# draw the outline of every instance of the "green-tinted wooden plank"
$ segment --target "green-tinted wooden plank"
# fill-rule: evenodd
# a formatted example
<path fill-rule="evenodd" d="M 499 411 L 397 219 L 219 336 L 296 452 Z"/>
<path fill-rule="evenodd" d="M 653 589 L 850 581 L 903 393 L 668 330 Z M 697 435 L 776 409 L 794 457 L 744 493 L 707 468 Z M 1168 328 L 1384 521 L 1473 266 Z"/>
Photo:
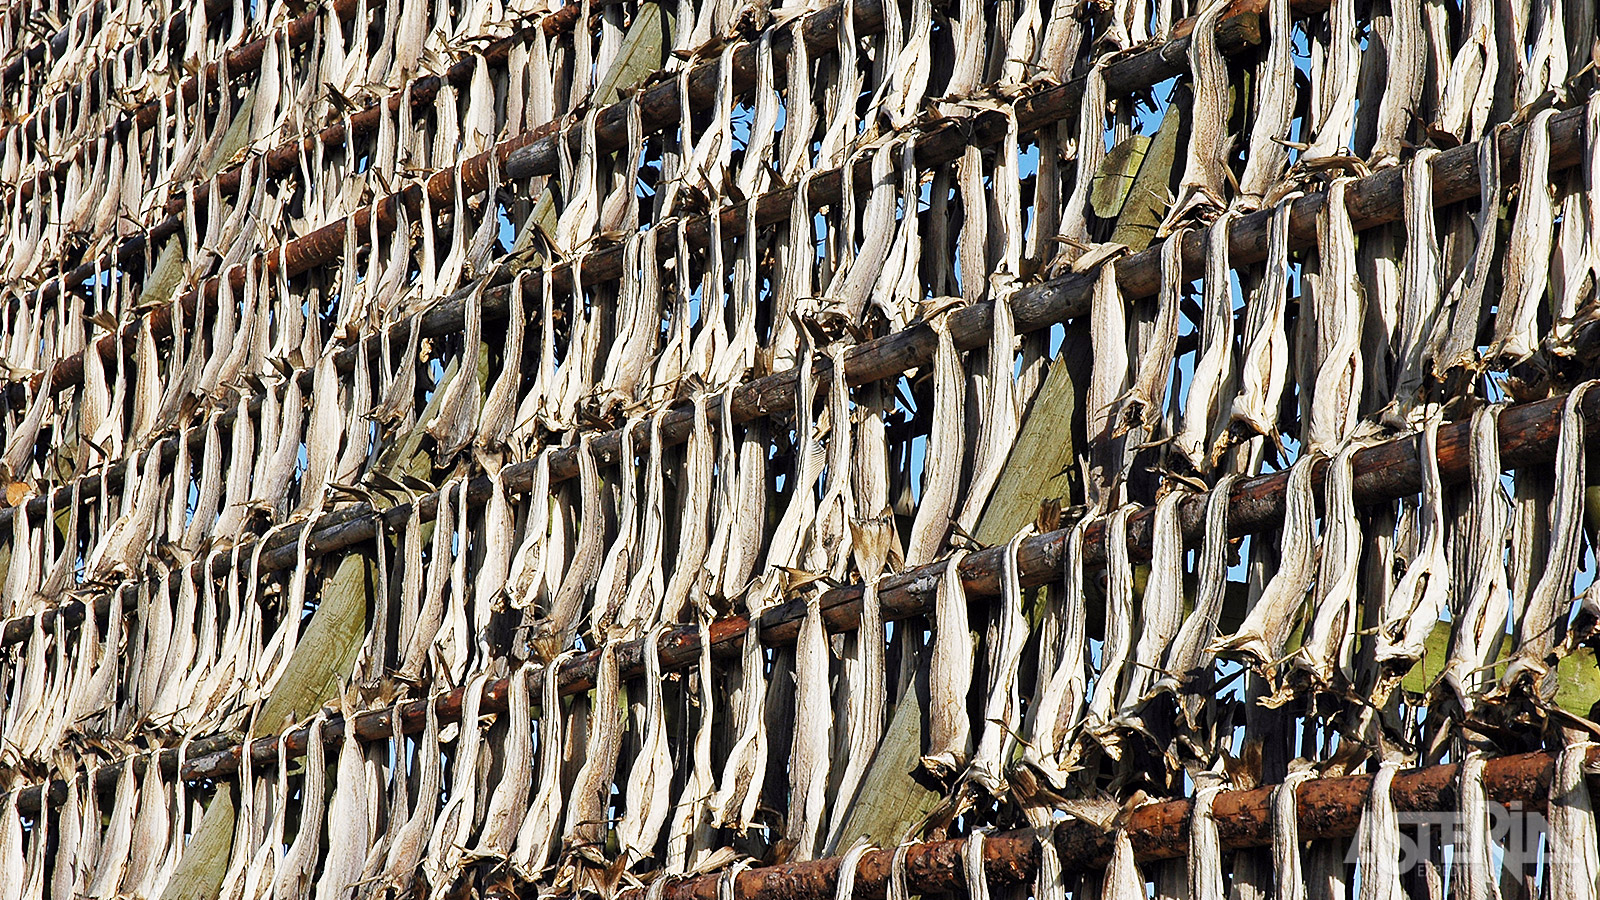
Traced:
<path fill-rule="evenodd" d="M 974 531 L 974 537 L 985 546 L 1002 543 L 1035 519 L 1042 501 L 1059 498 L 1068 507 L 1070 476 L 1074 462 L 1073 418 L 1080 415 L 1075 384 L 1064 357 L 1059 357 L 1051 363 L 1044 382 L 1022 425 L 1006 465 Z"/>
<path fill-rule="evenodd" d="M 1149 246 L 1166 214 L 1169 203 L 1179 135 L 1186 113 L 1181 103 L 1174 102 L 1169 105 L 1157 132 L 1143 155 L 1136 175 L 1124 203 L 1120 205 L 1119 218 L 1109 241 L 1127 245 L 1133 253 L 1141 251 Z"/>

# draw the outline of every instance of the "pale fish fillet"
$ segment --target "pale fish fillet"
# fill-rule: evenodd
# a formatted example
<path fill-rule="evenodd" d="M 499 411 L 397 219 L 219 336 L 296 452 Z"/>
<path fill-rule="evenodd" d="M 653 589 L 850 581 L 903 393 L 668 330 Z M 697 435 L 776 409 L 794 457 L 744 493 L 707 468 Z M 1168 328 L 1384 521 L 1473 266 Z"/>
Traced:
<path fill-rule="evenodd" d="M 1300 194 L 1295 192 L 1282 200 L 1273 212 L 1268 235 L 1268 256 L 1261 284 L 1246 306 L 1244 349 L 1239 378 L 1239 391 L 1233 402 L 1232 421 L 1243 423 L 1259 434 L 1272 438 L 1276 436 L 1279 410 L 1290 357 L 1284 314 L 1289 292 L 1289 221 L 1293 202 Z"/>
<path fill-rule="evenodd" d="M 1178 335 L 1181 296 L 1184 288 L 1182 247 L 1189 231 L 1186 227 L 1178 227 L 1162 242 L 1160 252 L 1161 278 L 1157 296 L 1157 315 L 1145 333 L 1132 385 L 1119 417 L 1121 421 L 1115 426 L 1121 431 L 1141 424 L 1146 432 L 1152 432 L 1160 420 L 1166 400 Z"/>
<path fill-rule="evenodd" d="M 134 757 L 130 756 L 124 762 L 117 784 L 117 791 L 111 808 L 109 822 L 95 854 L 94 873 L 87 892 L 88 896 L 95 898 L 107 898 L 115 895 L 129 857 L 135 811 L 138 805 L 137 779 L 134 773 Z"/>
<path fill-rule="evenodd" d="M 1403 264 L 1404 276 L 1396 354 L 1398 367 L 1392 403 L 1397 407 L 1398 419 L 1405 422 L 1416 403 L 1431 365 L 1426 354 L 1440 315 L 1441 282 L 1443 275 L 1435 226 L 1436 207 L 1433 200 L 1430 161 L 1439 152 L 1433 148 L 1419 149 L 1406 167 L 1404 205 L 1406 220 L 1406 240 Z"/>
<path fill-rule="evenodd" d="M 1475 748 L 1468 751 L 1460 764 L 1457 791 L 1460 823 L 1457 827 L 1451 886 L 1452 893 L 1462 900 L 1500 900 L 1499 867 L 1494 857 L 1496 843 L 1493 837 L 1489 802 L 1483 781 L 1486 754 Z"/>
<path fill-rule="evenodd" d="M 752 824 L 766 772 L 768 756 L 768 736 L 765 724 L 768 687 L 764 674 L 766 667 L 766 650 L 760 639 L 760 618 L 763 611 L 782 599 L 778 573 L 764 573 L 759 575 L 746 593 L 745 602 L 748 623 L 741 651 L 741 667 L 739 678 L 738 736 L 729 752 L 717 793 L 712 802 L 713 822 L 719 826 L 746 829 Z"/>
<path fill-rule="evenodd" d="M 1506 267 L 1501 303 L 1496 315 L 1496 326 L 1489 357 L 1506 357 L 1515 362 L 1527 359 L 1539 348 L 1538 317 L 1549 280 L 1550 251 L 1554 232 L 1554 188 L 1549 176 L 1550 144 L 1548 125 L 1555 110 L 1545 109 L 1535 114 L 1525 131 L 1521 156 L 1517 208 L 1506 253 Z"/>
<path fill-rule="evenodd" d="M 387 859 L 380 883 L 384 886 L 399 886 L 409 881 L 423 858 L 429 833 L 438 804 L 441 763 L 439 745 L 439 727 L 434 703 L 431 698 L 425 708 L 425 727 L 415 753 L 415 766 L 420 766 L 415 805 L 389 844 Z M 396 817 L 406 815 L 406 810 L 397 807 L 393 812 Z"/>
<path fill-rule="evenodd" d="M 948 535 L 960 480 L 962 435 L 964 424 L 965 389 L 962 378 L 961 358 L 954 345 L 946 316 L 934 319 L 930 326 L 935 332 L 937 343 L 933 365 L 933 402 L 921 501 L 917 506 L 908 541 L 905 561 L 908 566 L 923 565 L 936 559 Z"/>
<path fill-rule="evenodd" d="M 1037 770 L 1057 789 L 1065 788 L 1070 748 L 1065 746 L 1064 734 L 1081 720 L 1087 688 L 1086 624 L 1086 605 L 1083 586 L 1083 535 L 1088 521 L 1081 517 L 1069 532 L 1062 556 L 1063 586 L 1058 606 L 1060 635 L 1055 669 L 1046 680 L 1041 672 L 1042 691 L 1030 708 L 1027 724 L 1027 740 L 1022 744 L 1021 762 Z"/>
<path fill-rule="evenodd" d="M 1327 23 L 1329 34 L 1325 59 L 1320 70 L 1313 65 L 1311 74 L 1313 91 L 1311 114 L 1312 142 L 1302 155 L 1303 160 L 1337 155 L 1347 148 L 1356 114 L 1358 77 L 1361 49 L 1357 43 L 1358 27 L 1355 0 L 1334 0 L 1330 8 Z"/>
<path fill-rule="evenodd" d="M 973 673 L 973 642 L 968 622 L 967 601 L 959 573 L 960 564 L 967 551 L 957 548 L 947 557 L 936 592 L 933 647 L 930 668 L 930 698 L 928 752 L 921 760 L 923 767 L 938 777 L 947 778 L 965 766 L 972 749 L 970 721 L 967 712 L 967 700 Z"/>
<path fill-rule="evenodd" d="M 373 837 L 369 815 L 369 784 L 365 769 L 364 748 L 356 739 L 353 714 L 345 704 L 343 734 L 336 766 L 335 789 L 327 810 L 330 837 L 328 849 L 316 887 L 318 897 L 350 897 L 360 877 Z"/>
<path fill-rule="evenodd" d="M 692 766 L 671 815 L 664 866 L 668 872 L 682 872 L 699 864 L 708 852 L 712 852 L 709 806 L 715 787 L 712 756 L 712 733 L 717 721 L 710 642 L 702 641 L 700 645 L 699 667 L 696 678 L 700 719 L 692 748 Z M 703 635 L 709 626 L 709 618 L 702 613 L 698 623 Z M 826 782 L 826 764 L 824 760 L 818 778 Z M 821 813 L 819 808 L 814 821 L 821 823 Z M 824 732 L 821 746 L 827 747 L 827 736 Z"/>
<path fill-rule="evenodd" d="M 558 827 L 564 794 L 562 779 L 565 723 L 558 688 L 558 679 L 553 676 L 573 650 L 546 661 L 541 678 L 540 716 L 537 737 L 538 767 L 534 786 L 534 797 L 517 835 L 511 858 L 512 868 L 525 878 L 536 879 L 548 863 L 552 849 L 559 843 Z"/>
<path fill-rule="evenodd" d="M 1300 784 L 1316 776 L 1310 768 L 1300 768 L 1290 772 L 1281 784 L 1274 788 L 1271 796 L 1273 845 L 1272 854 L 1277 900 L 1307 900 L 1307 887 L 1303 878 L 1302 845 L 1299 836 L 1299 812 L 1297 802 L 1297 790 Z"/>
<path fill-rule="evenodd" d="M 483 687 L 488 678 L 488 671 L 481 671 L 465 684 L 455 751 L 451 760 L 447 799 L 432 826 L 422 867 L 431 885 L 442 885 L 454 877 L 460 867 L 476 816 L 479 787 L 484 768 L 480 758 L 482 735 L 480 713 Z M 563 833 L 574 834 L 570 824 Z"/>
<path fill-rule="evenodd" d="M 1201 344 L 1189 388 L 1180 429 L 1173 445 L 1197 470 L 1207 471 L 1218 448 L 1213 442 L 1213 436 L 1220 436 L 1225 399 L 1232 397 L 1234 380 L 1232 292 L 1231 293 L 1229 231 L 1238 211 L 1230 209 L 1217 218 L 1207 233 L 1202 319 L 1199 325 Z"/>
<path fill-rule="evenodd" d="M 1224 784 L 1223 778 L 1212 772 L 1204 772 L 1196 776 L 1196 788 L 1193 795 L 1187 865 L 1190 897 L 1196 900 L 1221 900 L 1225 897 L 1221 839 L 1216 820 L 1213 815 L 1213 805 Z"/>
<path fill-rule="evenodd" d="M 1102 900 L 1143 900 L 1146 896 L 1145 879 L 1138 868 L 1129 834 L 1124 828 L 1119 828 L 1114 832 L 1112 856 L 1105 872 L 1101 894 Z"/>
<path fill-rule="evenodd" d="M 1476 357 L 1476 340 L 1484 309 L 1484 300 L 1498 246 L 1499 203 L 1483 203 L 1474 221 L 1477 237 L 1471 261 L 1452 282 L 1440 308 L 1448 313 L 1440 316 L 1430 342 L 1429 354 L 1435 376 L 1441 375 L 1453 367 L 1473 362 Z M 1502 122 L 1478 142 L 1479 197 L 1500 197 L 1501 189 L 1498 137 L 1510 126 Z M 1495 57 L 1492 47 L 1488 56 Z"/>
<path fill-rule="evenodd" d="M 1383 760 L 1374 776 L 1358 829 L 1359 875 L 1360 881 L 1359 900 L 1401 900 L 1405 895 L 1402 889 L 1399 854 L 1401 838 L 1398 817 L 1391 793 L 1391 784 L 1401 762 L 1396 755 L 1389 755 Z"/>
<path fill-rule="evenodd" d="M 1292 49 L 1293 20 L 1288 0 L 1271 0 L 1267 3 L 1268 23 L 1268 44 L 1266 53 L 1256 68 L 1254 108 L 1244 171 L 1239 180 L 1239 203 L 1249 208 L 1259 208 L 1263 199 L 1276 184 L 1288 161 L 1288 148 L 1282 142 L 1289 138 L 1295 100 L 1295 73 Z"/>
<path fill-rule="evenodd" d="M 1364 366 L 1360 350 L 1364 313 L 1356 267 L 1354 234 L 1344 198 L 1349 179 L 1335 181 L 1327 192 L 1327 203 L 1318 221 L 1320 271 L 1311 312 L 1317 332 L 1316 367 L 1308 414 L 1303 425 L 1302 441 L 1310 450 L 1335 448 L 1351 434 L 1357 421 L 1364 380 Z"/>
<path fill-rule="evenodd" d="M 845 811 L 853 807 L 857 791 L 880 742 L 885 712 L 889 704 L 886 688 L 884 624 L 877 583 L 883 572 L 894 536 L 890 518 L 886 517 L 850 521 L 853 555 L 857 571 L 864 584 L 860 621 L 855 634 L 847 636 L 845 665 L 843 673 L 848 723 L 845 767 L 833 789 L 835 797 L 842 798 L 831 813 L 826 851 L 833 853 L 848 821 Z M 757 679 L 758 693 L 766 685 Z"/>
<path fill-rule="evenodd" d="M 1086 433 L 1090 441 L 1091 468 L 1087 494 L 1090 505 L 1097 509 L 1106 509 L 1114 503 L 1113 491 L 1120 478 L 1125 460 L 1122 446 L 1110 439 L 1115 425 L 1115 405 L 1127 394 L 1129 370 L 1126 305 L 1117 286 L 1115 264 L 1106 264 L 1099 269 L 1092 297 L 1090 323 L 1093 358 L 1085 415 Z"/>
<path fill-rule="evenodd" d="M 304 767 L 302 799 L 295 838 L 274 872 L 273 896 L 297 898 L 305 896 L 317 863 L 325 810 L 326 770 L 325 754 L 322 732 L 327 716 L 320 711 L 310 724 Z"/>
<path fill-rule="evenodd" d="M 1194 607 L 1183 621 L 1169 646 L 1162 666 L 1163 674 L 1151 690 L 1178 690 L 1211 666 L 1212 654 L 1208 649 L 1217 637 L 1218 623 L 1227 588 L 1228 518 L 1231 490 L 1240 476 L 1229 473 L 1218 479 L 1206 501 L 1205 531 L 1197 568 Z M 1192 719 L 1202 699 L 1183 694 L 1183 707 Z"/>
<path fill-rule="evenodd" d="M 583 763 L 572 787 L 563 831 L 570 849 L 585 846 L 603 849 L 609 829 L 609 799 L 626 722 L 624 710 L 619 708 L 618 699 L 620 679 L 616 656 L 619 641 L 608 638 L 601 651 Z"/>
<path fill-rule="evenodd" d="M 528 776 L 533 770 L 532 721 L 529 680 L 533 673 L 533 664 L 525 663 L 508 674 L 508 726 L 497 755 L 501 757 L 502 775 L 490 794 L 478 843 L 471 853 L 471 857 L 504 858 L 508 855 L 527 810 L 531 780 Z"/>
<path fill-rule="evenodd" d="M 970 900 L 989 900 L 990 894 L 984 863 L 985 829 L 979 828 L 973 830 L 964 843 L 962 849 L 962 862 L 964 879 Z"/>
<path fill-rule="evenodd" d="M 1407 669 L 1422 656 L 1427 638 L 1450 601 L 1450 567 L 1445 548 L 1445 515 L 1438 461 L 1438 431 L 1440 415 L 1429 416 L 1424 427 L 1422 445 L 1418 452 L 1424 473 L 1420 515 L 1423 533 L 1420 547 L 1384 604 L 1383 620 L 1376 639 L 1375 655 L 1376 661 Z"/>
<path fill-rule="evenodd" d="M 1586 764 L 1589 752 L 1595 745 L 1584 732 L 1564 728 L 1566 743 L 1558 756 L 1549 792 L 1547 846 L 1547 873 L 1545 886 L 1548 896 L 1578 900 L 1593 900 L 1597 895 L 1597 885 L 1600 881 L 1600 843 L 1597 839 L 1594 807 L 1586 781 Z"/>
<path fill-rule="evenodd" d="M 623 796 L 627 805 L 625 814 L 617 827 L 617 835 L 622 854 L 630 861 L 649 857 L 671 808 L 670 788 L 673 771 L 661 685 L 663 680 L 658 642 L 665 626 L 658 625 L 644 636 L 645 676 L 645 696 L 639 716 L 640 749 L 633 757 Z"/>
<path fill-rule="evenodd" d="M 1362 533 L 1355 509 L 1353 493 L 1353 456 L 1358 447 L 1353 443 L 1347 445 L 1330 461 L 1325 479 L 1323 525 L 1316 585 L 1313 597 L 1313 617 L 1295 664 L 1310 671 L 1322 684 L 1331 685 L 1338 674 L 1350 677 L 1356 631 L 1359 593 L 1359 568 Z"/>
<path fill-rule="evenodd" d="M 1237 631 L 1231 636 L 1212 645 L 1213 652 L 1229 652 L 1241 655 L 1262 667 L 1276 667 L 1283 659 L 1285 645 L 1299 616 L 1315 573 L 1316 559 L 1313 536 L 1315 506 L 1312 488 L 1312 472 L 1320 456 L 1306 451 L 1291 469 L 1284 499 L 1286 509 L 1279 545 L 1284 550 L 1279 567 Z"/>
<path fill-rule="evenodd" d="M 818 834 L 824 823 L 829 767 L 829 751 L 832 715 L 829 697 L 829 651 L 817 592 L 811 591 L 806 598 L 806 614 L 797 644 L 796 669 L 795 731 L 790 764 L 791 780 L 791 805 L 785 835 L 796 843 L 792 859 L 801 861 L 813 858 L 818 848 Z"/>
<path fill-rule="evenodd" d="M 1150 573 L 1140 602 L 1140 632 L 1133 656 L 1134 666 L 1120 703 L 1120 715 L 1135 717 L 1159 673 L 1163 654 L 1170 646 L 1184 619 L 1183 559 L 1185 554 L 1178 515 L 1180 505 L 1188 494 L 1182 490 L 1170 490 L 1158 500 L 1154 516 Z"/>
<path fill-rule="evenodd" d="M 1002 606 L 999 611 L 998 645 L 992 647 L 983 727 L 967 776 L 994 795 L 999 796 L 1006 785 L 1005 770 L 1011 759 L 1022 724 L 1021 699 L 1018 690 L 1018 672 L 1028 636 L 1028 623 L 1023 609 L 1021 577 L 1017 561 L 1018 547 L 1035 531 L 1031 525 L 1012 537 L 1005 546 L 1000 575 Z"/>
<path fill-rule="evenodd" d="M 1216 26 L 1228 4 L 1223 0 L 1210 0 L 1195 20 L 1187 52 L 1190 71 L 1193 75 L 1193 101 L 1190 132 L 1178 197 L 1163 224 L 1163 229 L 1199 209 L 1225 207 L 1229 175 L 1227 171 L 1229 84 L 1227 66 L 1216 41 Z"/>
<path fill-rule="evenodd" d="M 1104 641 L 1101 650 L 1100 670 L 1089 703 L 1088 720 L 1095 728 L 1103 727 L 1109 720 L 1119 693 L 1118 689 L 1132 641 L 1133 615 L 1133 574 L 1127 546 L 1127 526 L 1132 507 L 1124 505 L 1102 520 L 1106 561 L 1106 603 Z"/>

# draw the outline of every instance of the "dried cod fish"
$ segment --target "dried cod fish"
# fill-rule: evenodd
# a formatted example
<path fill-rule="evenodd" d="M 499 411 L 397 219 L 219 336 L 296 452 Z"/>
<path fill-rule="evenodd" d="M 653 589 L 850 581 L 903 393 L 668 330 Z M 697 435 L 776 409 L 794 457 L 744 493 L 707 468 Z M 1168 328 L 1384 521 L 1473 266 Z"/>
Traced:
<path fill-rule="evenodd" d="M 1496 325 L 1488 356 L 1503 357 L 1515 362 L 1526 360 L 1538 349 L 1538 315 L 1549 281 L 1551 243 L 1554 236 L 1554 187 L 1549 176 L 1550 144 L 1548 124 L 1555 111 L 1547 108 L 1535 114 L 1526 129 L 1522 150 L 1517 209 L 1506 254 L 1506 271 L 1501 303 L 1496 315 Z"/>
<path fill-rule="evenodd" d="M 1353 456 L 1359 446 L 1354 441 L 1340 450 L 1330 462 L 1325 475 L 1323 523 L 1311 621 L 1294 664 L 1309 670 L 1322 685 L 1333 685 L 1336 674 L 1351 678 L 1359 594 L 1359 566 L 1362 535 L 1355 509 L 1353 491 Z"/>
<path fill-rule="evenodd" d="M 1303 766 L 1292 769 L 1272 792 L 1271 798 L 1272 816 L 1272 855 L 1276 896 L 1282 900 L 1307 900 L 1308 893 L 1301 860 L 1302 844 L 1299 835 L 1299 811 L 1297 801 L 1297 790 L 1301 784 L 1315 777 L 1314 770 Z"/>
<path fill-rule="evenodd" d="M 940 316 L 931 322 L 937 342 L 933 366 L 933 399 L 922 495 L 915 514 L 906 550 L 906 565 L 912 566 L 924 565 L 936 558 L 948 535 L 960 481 L 962 433 L 964 418 L 965 395 L 960 357 L 955 348 L 946 317 Z"/>
<path fill-rule="evenodd" d="M 1308 322 L 1315 321 L 1316 346 L 1312 347 L 1301 341 L 1301 372 L 1315 379 L 1309 396 L 1302 387 L 1303 443 L 1311 450 L 1335 448 L 1352 434 L 1359 415 L 1364 379 L 1364 368 L 1360 345 L 1364 312 L 1355 264 L 1354 234 L 1345 202 L 1348 179 L 1336 180 L 1327 191 L 1327 202 L 1318 221 L 1320 271 L 1316 281 L 1310 318 L 1302 312 L 1302 335 Z M 1336 8 L 1350 1 L 1338 0 Z"/>
<path fill-rule="evenodd" d="M 1213 813 L 1213 804 L 1225 781 L 1217 773 L 1202 772 L 1197 775 L 1189 827 L 1190 836 L 1187 859 L 1189 895 L 1197 900 L 1221 900 L 1225 896 L 1221 840 Z"/>
<path fill-rule="evenodd" d="M 1132 641 L 1133 617 L 1133 574 L 1127 546 L 1128 520 L 1132 510 L 1131 505 L 1124 505 L 1112 512 L 1103 522 L 1104 545 L 1106 549 L 1106 603 L 1104 641 L 1102 645 L 1099 672 L 1090 700 L 1087 719 L 1095 729 L 1102 729 L 1108 725 L 1120 692 L 1119 688 Z"/>
<path fill-rule="evenodd" d="M 1218 217 L 1207 233 L 1202 319 L 1199 325 L 1201 346 L 1194 368 L 1180 428 L 1173 445 L 1198 471 L 1208 471 L 1222 448 L 1220 427 L 1228 424 L 1222 415 L 1223 405 L 1234 393 L 1233 324 L 1230 270 L 1229 232 L 1237 210 L 1228 210 Z"/>
<path fill-rule="evenodd" d="M 1451 893 L 1465 900 L 1498 900 L 1501 896 L 1498 873 L 1499 868 L 1494 859 L 1495 842 L 1492 833 L 1490 805 L 1483 781 L 1485 756 L 1482 750 L 1472 749 L 1467 752 L 1460 765 L 1457 792 L 1461 825 L 1457 826 L 1451 885 Z"/>
<path fill-rule="evenodd" d="M 1160 672 L 1164 653 L 1172 644 L 1184 620 L 1183 545 L 1179 519 L 1179 506 L 1187 497 L 1186 492 L 1174 489 L 1163 495 L 1156 504 L 1152 532 L 1152 556 L 1149 575 L 1140 602 L 1140 632 L 1133 656 L 1134 667 L 1119 704 L 1119 714 L 1135 719 L 1139 717 L 1137 707 L 1143 703 Z"/>
<path fill-rule="evenodd" d="M 1264 668 L 1276 668 L 1284 659 L 1284 648 L 1302 609 L 1315 572 L 1316 554 L 1310 550 L 1314 545 L 1312 531 L 1315 514 L 1312 480 L 1313 469 L 1321 457 L 1316 452 L 1305 452 L 1290 470 L 1285 499 L 1286 508 L 1280 546 L 1285 550 L 1279 567 L 1234 634 L 1213 644 L 1210 651 L 1237 654 Z"/>
<path fill-rule="evenodd" d="M 628 808 L 616 829 L 622 856 L 631 862 L 651 855 L 671 808 L 670 788 L 673 771 L 663 697 L 659 640 L 666 627 L 659 624 L 644 635 L 645 676 L 645 701 L 635 707 L 641 748 L 633 757 L 623 794 Z"/>
<path fill-rule="evenodd" d="M 1006 784 L 1006 769 L 1011 759 L 1022 724 L 1021 700 L 1018 689 L 1018 671 L 1028 634 L 1028 625 L 1022 606 L 1022 585 L 1016 557 L 1021 543 L 1035 532 L 1031 525 L 1012 537 L 1006 545 L 1002 559 L 1000 578 L 1003 607 L 999 610 L 998 641 L 990 646 L 984 722 L 967 776 L 993 795 L 999 796 Z"/>
<path fill-rule="evenodd" d="M 1026 726 L 1027 739 L 1022 742 L 1020 762 L 1037 770 L 1058 790 L 1065 787 L 1072 749 L 1065 737 L 1081 719 L 1087 690 L 1086 658 L 1086 606 L 1083 587 L 1083 536 L 1087 526 L 1087 520 L 1081 517 L 1069 531 L 1062 557 L 1063 583 L 1059 601 L 1051 604 L 1058 617 L 1059 645 L 1054 671 L 1046 677 L 1041 669 L 1041 691 L 1029 710 Z"/>
<path fill-rule="evenodd" d="M 1556 647 L 1558 632 L 1567 622 L 1562 607 L 1572 598 L 1572 585 L 1582 551 L 1582 528 L 1586 478 L 1585 441 L 1586 426 L 1581 409 L 1584 396 L 1595 383 L 1590 381 L 1571 389 L 1563 406 L 1561 428 L 1556 450 L 1554 502 L 1550 506 L 1548 524 L 1549 550 L 1541 575 L 1516 626 L 1516 648 L 1502 678 L 1502 685 L 1509 687 L 1524 679 L 1532 679 L 1542 692 L 1554 692 L 1555 683 L 1545 679 L 1550 652 Z"/>
<path fill-rule="evenodd" d="M 966 597 L 959 570 L 967 551 L 958 548 L 948 556 L 937 588 L 934 625 L 934 638 L 929 678 L 930 696 L 928 752 L 921 760 L 923 766 L 937 777 L 947 778 L 965 766 L 972 749 L 970 724 L 967 713 L 967 700 L 972 678 L 972 639 L 968 622 Z"/>
<path fill-rule="evenodd" d="M 1439 472 L 1437 438 L 1440 415 L 1429 416 L 1424 427 L 1419 455 L 1423 472 L 1423 485 L 1420 514 L 1422 530 L 1421 544 L 1383 606 L 1382 621 L 1376 638 L 1375 657 L 1378 662 L 1405 669 L 1422 657 L 1426 639 L 1447 607 L 1451 596 L 1448 560 L 1445 549 L 1445 524 L 1441 481 Z"/>
<path fill-rule="evenodd" d="M 1358 829 L 1360 900 L 1400 900 L 1404 895 L 1402 888 L 1399 855 L 1401 840 L 1398 817 L 1391 794 L 1391 784 L 1400 764 L 1400 758 L 1392 751 L 1387 750 L 1373 779 Z"/>
<path fill-rule="evenodd" d="M 797 644 L 795 670 L 797 687 L 794 736 L 789 765 L 791 780 L 791 807 L 784 834 L 795 843 L 792 859 L 802 861 L 813 858 L 818 850 L 818 837 L 823 826 L 829 773 L 829 750 L 832 716 L 829 707 L 829 653 L 817 591 L 810 591 L 806 597 L 806 614 Z"/>
<path fill-rule="evenodd" d="M 1226 207 L 1227 182 L 1232 176 L 1227 170 L 1226 152 L 1228 147 L 1227 121 L 1229 109 L 1228 72 L 1216 40 L 1216 26 L 1227 6 L 1225 0 L 1210 0 L 1195 21 L 1187 51 L 1189 68 L 1193 76 L 1193 102 L 1190 134 L 1178 196 L 1158 233 L 1165 236 L 1172 224 L 1209 207 Z"/>
<path fill-rule="evenodd" d="M 1471 422 L 1471 493 L 1464 524 L 1456 527 L 1457 543 L 1452 560 L 1465 573 L 1451 618 L 1457 623 L 1451 630 L 1448 658 L 1441 676 L 1442 683 L 1452 690 L 1463 710 L 1472 710 L 1477 692 L 1491 679 L 1489 668 L 1497 656 L 1504 637 L 1508 610 L 1505 549 L 1507 517 L 1501 482 L 1498 421 L 1502 406 L 1491 404 L 1474 412 Z"/>

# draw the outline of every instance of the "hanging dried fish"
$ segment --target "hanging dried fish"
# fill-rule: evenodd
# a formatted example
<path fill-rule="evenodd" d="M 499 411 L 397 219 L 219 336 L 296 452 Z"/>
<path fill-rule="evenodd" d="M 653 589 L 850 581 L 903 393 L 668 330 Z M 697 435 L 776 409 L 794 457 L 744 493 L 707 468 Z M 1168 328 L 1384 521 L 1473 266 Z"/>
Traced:
<path fill-rule="evenodd" d="M 1300 615 L 1315 572 L 1316 554 L 1310 550 L 1314 545 L 1312 531 L 1315 515 L 1312 476 L 1314 468 L 1322 458 L 1317 453 L 1304 453 L 1291 469 L 1286 489 L 1284 525 L 1279 543 L 1284 551 L 1279 568 L 1234 634 L 1213 644 L 1210 651 L 1240 654 L 1262 668 L 1275 668 L 1283 662 L 1285 645 Z"/>
<path fill-rule="evenodd" d="M 1565 626 L 1567 618 L 1562 608 L 1572 598 L 1572 585 L 1580 558 L 1586 464 L 1584 448 L 1586 427 L 1581 410 L 1583 398 L 1595 382 L 1586 382 L 1570 391 L 1563 405 L 1561 430 L 1556 449 L 1555 494 L 1548 521 L 1549 553 L 1538 581 L 1516 626 L 1515 652 L 1502 677 L 1502 684 L 1509 687 L 1527 677 L 1543 692 L 1554 691 L 1554 683 L 1546 680 L 1547 656 L 1557 644 L 1558 630 Z"/>
<path fill-rule="evenodd" d="M 967 600 L 960 576 L 960 565 L 967 551 L 958 548 L 947 557 L 940 577 L 935 604 L 934 637 L 929 677 L 930 700 L 928 750 L 921 760 L 922 765 L 937 777 L 947 778 L 964 768 L 972 749 L 971 728 L 967 712 L 967 696 L 970 690 L 973 671 L 972 641 L 967 612 Z"/>

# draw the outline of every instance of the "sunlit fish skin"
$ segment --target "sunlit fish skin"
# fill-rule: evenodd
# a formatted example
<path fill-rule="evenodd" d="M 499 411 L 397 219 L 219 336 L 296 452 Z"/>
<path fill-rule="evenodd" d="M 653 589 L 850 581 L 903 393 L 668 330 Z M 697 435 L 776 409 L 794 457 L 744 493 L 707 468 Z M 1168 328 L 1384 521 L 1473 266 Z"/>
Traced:
<path fill-rule="evenodd" d="M 948 778 L 964 768 L 972 750 L 971 726 L 967 711 L 967 698 L 973 675 L 973 650 L 968 621 L 967 600 L 959 574 L 960 564 L 967 552 L 958 548 L 947 556 L 935 599 L 934 636 L 929 675 L 930 697 L 928 751 L 921 761 L 922 766 L 937 777 Z"/>
<path fill-rule="evenodd" d="M 1312 488 L 1312 472 L 1320 457 L 1314 453 L 1304 453 L 1291 469 L 1285 496 L 1286 511 L 1280 546 L 1297 550 L 1284 553 L 1282 563 L 1235 633 L 1214 643 L 1210 649 L 1214 652 L 1239 654 L 1261 668 L 1275 668 L 1283 662 L 1285 645 L 1299 616 L 1315 573 L 1316 553 L 1309 549 L 1316 546 L 1313 536 L 1315 506 Z"/>

